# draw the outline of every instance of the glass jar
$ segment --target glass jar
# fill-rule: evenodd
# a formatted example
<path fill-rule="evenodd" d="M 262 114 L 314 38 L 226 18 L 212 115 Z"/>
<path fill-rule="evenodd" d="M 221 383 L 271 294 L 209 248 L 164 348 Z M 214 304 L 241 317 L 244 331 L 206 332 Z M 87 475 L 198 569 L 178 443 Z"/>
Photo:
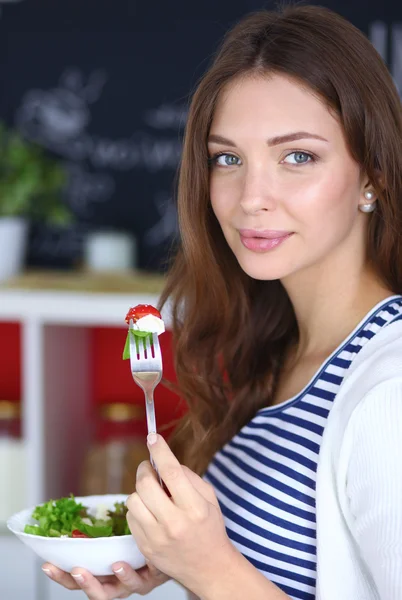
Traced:
<path fill-rule="evenodd" d="M 94 440 L 85 457 L 81 479 L 80 491 L 81 495 L 107 494 L 122 493 L 127 495 L 133 493 L 135 486 L 136 471 L 139 464 L 145 460 L 149 460 L 149 454 L 146 444 L 146 430 L 145 407 L 130 403 L 108 403 L 98 408 Z"/>
<path fill-rule="evenodd" d="M 25 506 L 27 499 L 27 493 L 26 450 L 21 431 L 21 408 L 18 402 L 4 400 L 0 400 L 0 512 L 0 524 L 4 525 L 6 520 L 14 513 L 22 510 Z"/>

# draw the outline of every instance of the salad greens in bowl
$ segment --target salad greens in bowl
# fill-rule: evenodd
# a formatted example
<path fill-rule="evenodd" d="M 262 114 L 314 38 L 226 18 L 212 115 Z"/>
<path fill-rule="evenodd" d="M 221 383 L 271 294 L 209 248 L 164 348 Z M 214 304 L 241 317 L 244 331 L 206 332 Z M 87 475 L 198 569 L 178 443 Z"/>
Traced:
<path fill-rule="evenodd" d="M 70 497 L 52 500 L 36 507 L 32 514 L 32 519 L 36 520 L 35 524 L 25 524 L 24 533 L 49 537 L 96 538 L 123 535 L 130 535 L 126 517 L 127 509 L 124 502 L 115 502 L 113 509 L 109 509 L 105 506 L 98 505 L 95 511 L 77 501 L 71 493 Z"/>
<path fill-rule="evenodd" d="M 127 509 L 125 503 L 128 495 L 113 494 L 95 496 L 77 497 L 73 496 L 52 500 L 32 508 L 21 511 L 8 519 L 7 526 L 16 536 L 46 562 L 50 562 L 64 571 L 71 572 L 73 567 L 83 567 L 95 575 L 108 575 L 113 574 L 111 567 L 113 563 L 120 561 L 127 562 L 132 568 L 137 569 L 145 565 L 145 560 L 129 530 L 126 517 Z"/>

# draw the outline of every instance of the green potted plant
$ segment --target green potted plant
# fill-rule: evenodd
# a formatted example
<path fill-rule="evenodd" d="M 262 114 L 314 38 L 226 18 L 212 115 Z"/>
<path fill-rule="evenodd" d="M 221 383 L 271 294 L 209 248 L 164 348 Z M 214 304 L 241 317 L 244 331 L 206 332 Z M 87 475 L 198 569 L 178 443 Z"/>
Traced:
<path fill-rule="evenodd" d="M 61 197 L 67 178 L 66 172 L 59 161 L 47 155 L 42 148 L 24 139 L 15 131 L 0 123 L 0 281 L 20 273 L 24 263 L 29 228 L 29 224 L 34 220 L 51 224 L 66 225 L 72 221 L 72 214 L 63 203 Z"/>

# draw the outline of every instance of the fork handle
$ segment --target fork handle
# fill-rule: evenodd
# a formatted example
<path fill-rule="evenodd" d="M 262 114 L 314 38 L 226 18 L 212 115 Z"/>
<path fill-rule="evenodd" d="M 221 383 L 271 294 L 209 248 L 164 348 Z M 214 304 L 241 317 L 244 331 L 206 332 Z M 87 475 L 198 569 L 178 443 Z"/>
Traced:
<path fill-rule="evenodd" d="M 171 496 L 171 494 L 163 480 L 162 480 L 158 470 L 152 458 L 152 456 L 150 456 L 150 462 L 155 471 L 161 487 L 170 498 Z"/>
<path fill-rule="evenodd" d="M 147 427 L 148 433 L 156 433 L 156 421 L 154 405 L 153 390 L 144 390 L 145 394 L 146 410 L 147 423 Z"/>
<path fill-rule="evenodd" d="M 161 486 L 162 487 L 164 487 L 164 485 L 162 481 L 161 477 L 157 468 L 151 455 L 150 458 L 150 462 L 156 473 L 158 479 Z"/>
<path fill-rule="evenodd" d="M 147 427 L 148 433 L 156 433 L 156 421 L 154 405 L 153 390 L 144 390 L 145 392 L 146 411 L 147 423 Z M 164 485 L 160 476 L 157 468 L 151 455 L 150 458 L 150 462 L 155 471 L 161 486 L 164 487 Z"/>

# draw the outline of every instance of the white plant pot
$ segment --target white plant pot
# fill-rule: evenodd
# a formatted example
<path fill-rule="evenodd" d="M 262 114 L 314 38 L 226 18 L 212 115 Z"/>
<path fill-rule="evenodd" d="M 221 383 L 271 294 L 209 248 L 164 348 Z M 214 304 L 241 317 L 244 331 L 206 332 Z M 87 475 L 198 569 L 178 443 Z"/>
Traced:
<path fill-rule="evenodd" d="M 85 266 L 88 270 L 100 272 L 126 271 L 137 267 L 136 250 L 136 239 L 130 234 L 125 232 L 113 231 L 105 231 L 99 230 L 97 231 L 88 232 L 84 241 L 84 262 Z"/>
<path fill-rule="evenodd" d="M 17 217 L 0 217 L 0 281 L 4 281 L 19 274 L 22 270 L 24 265 L 26 252 L 27 242 L 28 224 L 25 219 Z"/>

